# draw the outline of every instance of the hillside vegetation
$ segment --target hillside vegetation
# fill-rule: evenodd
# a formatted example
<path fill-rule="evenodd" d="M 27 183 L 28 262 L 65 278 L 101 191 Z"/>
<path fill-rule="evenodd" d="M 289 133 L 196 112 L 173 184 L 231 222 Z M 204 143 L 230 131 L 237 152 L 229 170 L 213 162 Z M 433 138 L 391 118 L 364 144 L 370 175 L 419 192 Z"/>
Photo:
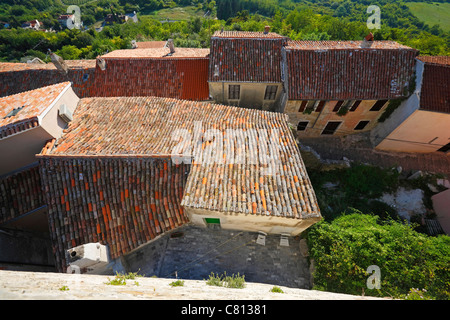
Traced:
<path fill-rule="evenodd" d="M 450 3 L 441 3 L 433 2 L 435 3 L 417 2 L 411 2 L 406 4 L 413 14 L 421 21 L 431 26 L 437 25 L 445 31 L 448 32 L 450 31 Z"/>
<path fill-rule="evenodd" d="M 265 25 L 270 25 L 273 31 L 296 40 L 360 40 L 372 31 L 376 40 L 393 40 L 420 50 L 422 55 L 450 55 L 450 34 L 437 25 L 431 26 L 415 17 L 404 2 L 383 0 L 377 1 L 381 11 L 381 29 L 368 30 L 366 22 L 370 15 L 367 12 L 368 1 L 362 0 L 324 0 L 320 1 L 292 0 L 150 0 L 100 0 L 96 1 L 72 0 L 4 0 L 0 5 L 0 20 L 9 24 L 9 28 L 0 29 L 0 61 L 25 61 L 31 57 L 37 57 L 48 61 L 48 49 L 58 53 L 66 59 L 92 59 L 97 56 L 116 49 L 130 48 L 131 40 L 160 40 L 175 39 L 175 45 L 182 47 L 208 47 L 211 34 L 222 27 L 226 30 L 262 31 Z M 84 30 L 62 29 L 57 20 L 59 15 L 66 13 L 68 3 L 79 3 Z M 128 23 L 105 26 L 100 32 L 92 26 L 99 26 L 108 13 L 131 13 L 138 12 L 139 23 Z M 47 30 L 51 29 L 57 32 L 26 30 L 21 28 L 22 23 L 34 19 L 41 21 Z M 180 21 L 164 23 L 167 19 Z"/>

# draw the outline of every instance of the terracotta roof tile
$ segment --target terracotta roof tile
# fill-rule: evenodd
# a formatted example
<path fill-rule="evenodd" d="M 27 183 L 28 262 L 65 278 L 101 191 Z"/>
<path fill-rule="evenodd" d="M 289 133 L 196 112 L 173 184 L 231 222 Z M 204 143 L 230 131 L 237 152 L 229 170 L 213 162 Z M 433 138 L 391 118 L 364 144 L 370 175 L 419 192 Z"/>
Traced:
<path fill-rule="evenodd" d="M 188 181 L 183 205 L 196 208 L 200 207 L 209 210 L 283 216 L 283 217 L 302 218 L 320 215 L 315 196 L 297 146 L 288 126 L 287 116 L 283 114 L 212 104 L 153 97 L 123 97 L 119 98 L 90 98 L 82 99 L 66 132 L 58 141 L 56 147 L 45 155 L 45 157 L 151 157 L 168 157 L 185 155 L 186 151 L 179 153 L 174 151 L 180 141 L 171 137 L 175 129 L 183 129 L 194 133 L 196 124 L 201 123 L 203 134 L 212 128 L 224 136 L 228 130 L 234 130 L 239 136 L 235 137 L 236 142 L 245 141 L 245 151 L 241 163 L 234 161 L 222 163 L 227 152 L 231 155 L 228 144 L 219 145 L 220 157 L 214 161 L 193 166 Z M 280 151 L 272 154 L 279 156 L 268 164 L 261 164 L 254 156 L 263 157 L 266 162 L 270 157 L 264 157 L 266 150 L 276 150 Z M 208 150 L 210 143 L 203 141 L 201 148 Z M 266 174 L 269 168 L 275 169 L 274 175 Z M 197 163 L 200 157 L 196 156 Z"/>
<path fill-rule="evenodd" d="M 40 158 L 42 186 L 47 199 L 49 227 L 57 269 L 63 272 L 67 271 L 66 250 L 89 242 L 99 242 L 108 246 L 110 257 L 114 259 L 167 232 L 187 223 L 187 217 L 180 203 L 188 170 L 186 165 L 173 165 L 169 159 L 153 158 L 124 158 L 72 159 L 68 158 L 54 159 Z"/>
<path fill-rule="evenodd" d="M 0 177 L 0 224 L 7 222 L 33 210 L 46 205 L 45 197 L 41 189 L 41 181 L 39 173 L 39 167 L 36 165 L 19 172 L 15 172 L 6 176 Z"/>
<path fill-rule="evenodd" d="M 252 32 L 229 32 L 224 31 L 225 35 L 217 36 L 217 31 L 211 39 L 210 46 L 211 51 L 208 81 L 241 82 L 281 82 L 282 56 L 282 47 L 287 42 L 286 38 L 275 34 L 268 34 Z"/>
<path fill-rule="evenodd" d="M 45 64 L 4 63 L 0 63 L 0 96 L 6 96 L 55 84 L 68 81 L 73 82 L 73 90 L 78 96 L 83 97 L 92 95 L 95 91 L 94 73 L 96 64 L 95 60 L 69 60 L 65 63 L 69 66 L 68 74 L 63 74 L 57 70 L 53 63 Z"/>
<path fill-rule="evenodd" d="M 283 39 L 287 37 L 280 35 L 276 33 L 270 32 L 266 33 L 262 32 L 244 31 L 215 31 L 215 32 L 212 37 L 213 38 L 251 38 L 256 39 L 254 38 L 275 39 Z"/>
<path fill-rule="evenodd" d="M 103 72 L 98 66 L 95 71 L 95 89 L 90 89 L 90 96 L 152 96 L 167 97 L 194 100 L 209 100 L 209 89 L 207 81 L 209 61 L 207 57 L 172 57 L 168 58 L 154 57 L 114 58 L 110 57 L 105 59 L 107 69 Z M 149 50 L 154 52 L 156 49 L 134 49 L 126 52 L 145 51 Z"/>
<path fill-rule="evenodd" d="M 368 48 L 361 48 L 362 41 L 333 42 L 329 41 L 289 41 L 286 48 L 288 95 L 291 100 L 343 100 L 352 99 L 371 100 L 390 99 L 403 97 L 414 73 L 415 61 L 417 50 L 391 42 L 382 42 L 374 41 Z"/>
<path fill-rule="evenodd" d="M 328 50 L 351 49 L 413 49 L 411 48 L 400 44 L 394 41 L 304 41 L 306 40 L 299 41 L 295 41 L 289 40 L 286 49 L 309 50 Z"/>
<path fill-rule="evenodd" d="M 143 49 L 150 48 L 161 48 L 165 46 L 167 42 L 168 41 L 145 41 L 143 42 L 136 42 L 137 48 Z"/>
<path fill-rule="evenodd" d="M 208 56 L 211 50 L 204 48 L 175 48 L 175 52 L 172 54 L 170 54 L 170 49 L 166 47 L 162 48 L 131 49 L 115 50 L 109 53 L 102 56 L 102 58 L 162 58 L 166 59 L 175 58 L 204 58 Z"/>
<path fill-rule="evenodd" d="M 11 134 L 19 132 L 38 125 L 38 118 L 52 103 L 61 93 L 71 85 L 69 81 L 57 84 L 13 95 L 0 98 L 0 139 Z M 16 109 L 18 112 L 11 116 L 7 116 Z"/>
<path fill-rule="evenodd" d="M 417 58 L 424 62 L 424 69 L 422 79 L 422 84 L 420 98 L 420 109 L 439 112 L 450 113 L 450 56 L 442 56 L 428 57 L 422 56 Z"/>

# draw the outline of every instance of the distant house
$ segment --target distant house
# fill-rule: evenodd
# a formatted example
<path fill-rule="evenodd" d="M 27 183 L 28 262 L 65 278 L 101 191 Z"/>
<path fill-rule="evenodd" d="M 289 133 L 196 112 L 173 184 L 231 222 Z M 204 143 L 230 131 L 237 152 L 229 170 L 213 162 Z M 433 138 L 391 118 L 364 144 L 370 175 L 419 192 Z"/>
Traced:
<path fill-rule="evenodd" d="M 8 22 L 0 21 L 0 26 L 4 28 L 9 28 L 10 26 L 10 24 Z"/>
<path fill-rule="evenodd" d="M 64 28 L 68 28 L 68 22 L 69 24 L 72 23 L 73 25 L 74 21 L 74 15 L 72 14 L 63 14 L 58 17 L 58 23 Z"/>
<path fill-rule="evenodd" d="M 41 23 L 37 20 L 31 20 L 33 21 L 28 21 L 22 24 L 22 28 L 25 29 L 31 29 L 38 30 L 42 27 L 43 27 L 42 23 Z"/>
<path fill-rule="evenodd" d="M 224 104 L 250 108 L 277 111 L 282 111 L 286 96 L 286 89 L 283 85 L 284 79 L 282 49 L 288 38 L 271 32 L 267 26 L 264 32 L 216 31 L 211 38 L 211 53 L 208 79 L 210 94 L 214 101 Z"/>
<path fill-rule="evenodd" d="M 132 13 L 125 14 L 125 15 L 127 18 L 126 22 L 127 21 L 131 21 L 135 23 L 139 22 L 138 21 L 137 13 L 135 11 Z"/>
<path fill-rule="evenodd" d="M 390 151 L 417 152 L 422 153 L 438 151 L 446 153 L 450 153 L 450 57 L 446 56 L 417 56 L 415 92 L 402 102 L 387 120 L 376 127 L 370 134 L 376 149 Z"/>
<path fill-rule="evenodd" d="M 127 15 L 121 14 L 107 14 L 107 15 L 104 22 L 105 22 L 106 25 L 111 25 L 115 23 L 123 23 L 127 21 L 128 21 L 129 17 Z"/>

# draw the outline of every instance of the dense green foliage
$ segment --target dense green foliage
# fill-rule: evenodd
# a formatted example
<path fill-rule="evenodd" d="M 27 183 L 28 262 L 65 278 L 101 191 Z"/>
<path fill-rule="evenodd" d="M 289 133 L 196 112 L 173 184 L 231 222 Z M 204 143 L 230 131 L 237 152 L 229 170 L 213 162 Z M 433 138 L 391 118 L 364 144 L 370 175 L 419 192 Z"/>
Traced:
<path fill-rule="evenodd" d="M 384 193 L 388 193 L 394 191 L 400 184 L 399 174 L 396 170 L 384 169 L 374 166 L 358 164 L 353 164 L 348 168 L 339 168 L 325 172 L 311 168 L 308 172 L 314 188 L 322 214 L 327 220 L 331 220 L 345 212 L 354 208 L 361 210 L 368 213 L 374 213 L 379 215 L 383 218 L 390 217 L 388 218 L 398 219 L 397 212 L 395 209 L 385 204 L 377 199 Z M 330 188 L 325 186 L 325 183 L 332 183 L 336 185 Z"/>
<path fill-rule="evenodd" d="M 166 40 L 174 37 L 176 46 L 193 47 L 208 47 L 210 35 L 222 27 L 228 30 L 262 31 L 265 25 L 270 25 L 273 31 L 297 40 L 359 40 L 372 31 L 376 40 L 393 40 L 420 50 L 424 55 L 450 55 L 450 33 L 444 31 L 437 25 L 429 26 L 414 17 L 405 2 L 384 0 L 376 1 L 381 10 L 381 30 L 368 30 L 366 22 L 370 15 L 366 7 L 372 3 L 367 0 L 240 0 L 100 0 L 95 1 L 81 0 L 6 0 L 0 3 L 0 20 L 10 24 L 10 28 L 0 30 L 0 61 L 19 61 L 29 56 L 36 56 L 45 60 L 48 49 L 59 53 L 66 59 L 90 59 L 108 51 L 130 47 L 131 40 Z M 188 20 L 165 23 L 150 18 L 147 14 L 153 13 L 157 10 L 188 5 L 199 13 Z M 58 15 L 66 13 L 67 5 L 77 3 L 80 7 L 85 31 L 62 29 L 57 20 Z M 131 13 L 137 11 L 140 23 L 128 23 L 104 27 L 101 32 L 95 31 L 94 27 L 99 27 L 108 13 Z M 23 22 L 35 19 L 42 21 L 46 29 L 52 28 L 55 32 L 24 30 L 20 28 Z"/>
<path fill-rule="evenodd" d="M 350 214 L 341 216 L 330 222 L 322 221 L 312 227 L 308 234 L 308 241 L 311 257 L 315 260 L 314 289 L 359 295 L 384 296 L 397 298 L 416 299 L 450 299 L 450 237 L 446 236 L 431 237 L 417 232 L 411 227 L 400 222 L 381 220 L 378 216 L 365 214 L 355 211 Z M 366 271 L 371 264 L 379 267 L 381 275 L 380 289 L 368 289 L 367 282 L 369 275 Z"/>

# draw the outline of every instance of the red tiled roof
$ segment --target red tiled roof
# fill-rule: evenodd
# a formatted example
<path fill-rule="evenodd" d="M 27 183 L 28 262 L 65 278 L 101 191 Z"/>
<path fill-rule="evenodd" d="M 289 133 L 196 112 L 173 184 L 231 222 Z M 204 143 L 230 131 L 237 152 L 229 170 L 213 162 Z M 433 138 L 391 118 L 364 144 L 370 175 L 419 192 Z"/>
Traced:
<path fill-rule="evenodd" d="M 215 31 L 215 32 L 212 37 L 215 38 L 251 38 L 256 39 L 254 38 L 261 39 L 259 38 L 269 39 L 267 38 L 274 39 L 283 39 L 287 37 L 285 37 L 276 33 L 270 32 L 266 33 L 262 32 L 244 31 Z"/>
<path fill-rule="evenodd" d="M 428 64 L 449 65 L 450 65 L 450 56 L 418 56 L 417 59 Z"/>
<path fill-rule="evenodd" d="M 81 97 L 90 96 L 94 92 L 95 82 L 93 81 L 96 62 L 95 60 L 69 60 L 65 61 L 69 68 L 68 73 L 64 74 L 57 70 L 53 63 L 43 64 L 9 63 L 0 63 L 0 96 L 5 96 L 15 94 L 26 91 L 40 88 L 46 86 L 68 81 L 73 82 L 73 89 L 76 94 Z"/>
<path fill-rule="evenodd" d="M 296 100 L 339 100 L 354 99 L 369 100 L 390 99 L 403 97 L 414 73 L 415 61 L 417 50 L 390 42 L 372 42 L 371 47 L 361 48 L 363 42 L 351 41 L 342 42 L 324 41 L 289 41 L 286 49 L 288 92 L 289 99 Z"/>
<path fill-rule="evenodd" d="M 431 57 L 421 56 L 417 58 L 424 62 L 424 69 L 422 79 L 422 84 L 420 98 L 420 109 L 439 112 L 450 113 L 450 56 L 439 56 Z"/>
<path fill-rule="evenodd" d="M 137 48 L 143 49 L 150 48 L 161 48 L 165 46 L 166 42 L 167 41 L 146 41 L 144 42 L 136 42 Z"/>
<path fill-rule="evenodd" d="M 152 97 L 122 97 L 118 98 L 88 98 L 82 99 L 66 132 L 58 141 L 56 147 L 44 156 L 75 157 L 147 156 L 168 157 L 178 154 L 173 151 L 180 141 L 171 138 L 174 129 L 184 129 L 193 132 L 196 121 L 204 126 L 203 130 L 214 129 L 224 133 L 229 129 L 237 129 L 244 132 L 253 128 L 256 140 L 265 143 L 261 131 L 270 136 L 272 132 L 279 134 L 276 143 L 280 143 L 279 176 L 275 177 L 263 176 L 261 172 L 263 166 L 250 163 L 250 155 L 247 155 L 243 164 L 222 165 L 218 164 L 194 166 L 192 175 L 184 202 L 185 206 L 203 206 L 209 210 L 221 210 L 247 213 L 270 214 L 300 218 L 317 213 L 318 209 L 308 177 L 298 149 L 288 126 L 287 118 L 285 114 L 204 103 Z M 252 145 L 248 142 L 247 149 L 253 148 L 256 155 L 262 151 L 262 145 Z M 256 207 L 249 211 L 244 199 L 252 199 Z M 218 202 L 216 188 L 225 188 Z M 239 207 L 227 207 L 227 203 L 235 201 Z M 237 182 L 232 175 L 234 171 L 241 177 Z M 210 190 L 205 189 L 204 179 L 207 179 Z M 236 194 L 232 193 L 227 187 L 236 188 Z M 265 192 L 266 198 L 261 194 L 253 194 L 260 191 Z M 230 191 L 230 197 L 223 196 Z M 203 148 L 209 144 L 203 142 Z M 240 181 L 242 186 L 236 185 Z"/>
<path fill-rule="evenodd" d="M 286 38 L 276 34 L 271 33 L 265 34 L 261 32 L 233 32 L 225 31 L 222 35 L 218 30 L 211 39 L 210 46 L 211 51 L 208 81 L 213 81 L 240 82 L 281 82 L 282 47 L 286 42 Z"/>
<path fill-rule="evenodd" d="M 115 50 L 102 56 L 102 58 L 127 58 L 162 58 L 166 59 L 177 58 L 205 58 L 209 55 L 210 51 L 209 49 L 201 48 L 176 48 L 174 53 L 170 54 L 170 49 L 166 47 L 154 48 L 148 48 L 142 49 L 138 47 L 137 49 L 131 49 Z"/>
<path fill-rule="evenodd" d="M 0 139 L 12 134 L 34 127 L 39 125 L 38 117 L 47 110 L 59 95 L 71 86 L 70 81 L 57 84 L 13 95 L 0 98 Z M 20 109 L 16 115 L 7 117 L 8 114 L 15 109 Z"/>
<path fill-rule="evenodd" d="M 100 241 L 109 245 L 113 259 L 162 233 L 189 221 L 182 206 L 216 211 L 303 219 L 321 217 L 314 193 L 294 138 L 289 128 L 285 114 L 198 102 L 156 97 L 83 98 L 74 114 L 74 119 L 54 146 L 50 145 L 38 156 L 42 169 L 44 191 L 49 197 L 49 219 L 58 262 L 64 263 L 64 250 L 84 243 Z M 177 128 L 195 134 L 196 130 L 203 135 L 213 129 L 222 136 L 227 130 L 236 129 L 238 141 L 245 141 L 242 150 L 248 150 L 241 162 L 226 164 L 216 163 L 174 164 L 173 155 L 194 156 L 186 150 L 175 150 L 180 141 L 171 136 Z M 279 150 L 279 159 L 272 159 L 271 163 L 278 171 L 271 175 L 264 172 L 267 166 L 250 162 L 264 155 L 266 150 Z M 228 144 L 214 149 L 220 156 L 230 150 Z M 205 136 L 199 148 L 206 151 L 211 147 Z M 246 131 L 248 139 L 240 139 Z M 275 143 L 275 149 L 270 149 L 271 143 Z M 196 153 L 195 162 L 200 159 Z M 206 159 L 207 153 L 201 154 Z"/>
<path fill-rule="evenodd" d="M 182 57 L 160 58 L 144 57 L 134 58 L 105 58 L 106 70 L 102 71 L 98 66 L 95 72 L 95 90 L 91 90 L 91 96 L 153 96 L 177 98 L 191 100 L 209 100 L 209 89 L 207 81 L 208 69 L 208 57 Z M 154 49 L 134 49 L 126 52 L 133 52 L 145 50 L 156 50 Z"/>
<path fill-rule="evenodd" d="M 39 172 L 39 168 L 37 165 L 32 167 L 0 178 L 0 224 L 7 222 L 33 210 L 41 207 L 45 205 L 45 197 L 41 189 L 41 182 Z"/>
<path fill-rule="evenodd" d="M 108 246 L 110 257 L 114 259 L 161 235 L 186 223 L 187 217 L 180 203 L 188 170 L 187 165 L 173 165 L 169 159 L 153 158 L 125 158 L 101 159 L 84 158 L 76 160 L 77 164 L 73 164 L 73 159 L 62 158 L 40 159 L 42 187 L 47 197 L 49 226 L 57 270 L 66 272 L 66 250 L 86 243 L 99 242 Z"/>
<path fill-rule="evenodd" d="M 411 49 L 411 48 L 400 44 L 394 41 L 309 41 L 305 40 L 299 41 L 295 41 L 289 40 L 286 49 L 309 50 L 328 50 L 351 49 Z"/>

